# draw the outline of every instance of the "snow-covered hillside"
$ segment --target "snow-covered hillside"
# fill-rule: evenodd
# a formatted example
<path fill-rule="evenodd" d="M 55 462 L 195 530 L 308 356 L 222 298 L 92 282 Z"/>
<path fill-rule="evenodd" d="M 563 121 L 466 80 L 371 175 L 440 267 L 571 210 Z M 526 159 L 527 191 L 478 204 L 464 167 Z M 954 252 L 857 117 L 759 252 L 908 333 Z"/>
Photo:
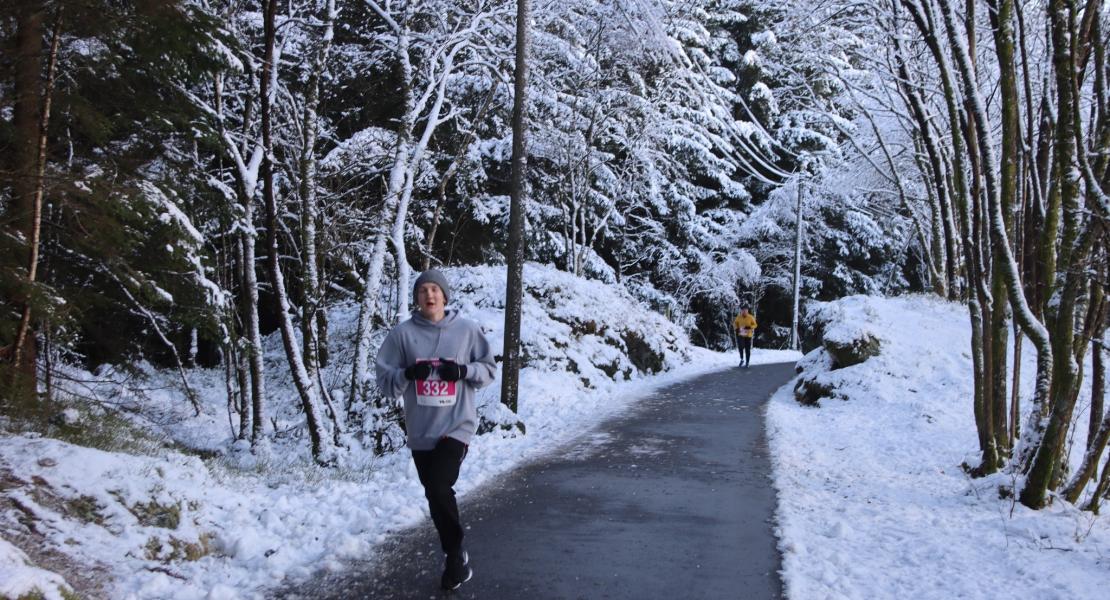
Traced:
<path fill-rule="evenodd" d="M 32 556 L 25 557 L 6 542 L 0 547 L 0 580 L 23 587 L 0 587 L 0 593 L 16 597 L 37 585 L 51 598 L 60 597 L 58 578 L 29 564 L 64 574 L 69 584 L 92 598 L 254 598 L 268 588 L 306 577 L 318 569 L 343 569 L 348 561 L 374 561 L 374 547 L 389 533 L 425 518 L 426 505 L 407 450 L 376 457 L 365 438 L 350 433 L 340 468 L 326 469 L 312 465 L 291 383 L 281 379 L 284 359 L 277 337 L 268 340 L 266 362 L 271 374 L 269 410 L 277 425 L 269 453 L 249 454 L 232 442 L 222 370 L 190 373 L 191 382 L 201 398 L 203 414 L 197 418 L 176 387 L 177 373 L 150 372 L 146 383 L 91 384 L 87 392 L 113 408 L 69 410 L 69 419 L 84 422 L 128 420 L 136 429 L 99 439 L 99 445 L 120 451 L 109 452 L 27 434 L 0 438 L 0 531 Z M 523 343 L 528 365 L 522 370 L 520 414 L 514 416 L 498 403 L 499 381 L 480 392 L 482 416 L 495 423 L 522 421 L 528 434 L 500 427 L 475 438 L 458 488 L 463 495 L 518 464 L 555 447 L 614 412 L 630 406 L 650 388 L 733 363 L 735 356 L 692 348 L 682 331 L 638 302 L 620 287 L 582 280 L 550 268 L 529 264 L 526 268 Z M 447 270 L 454 288 L 451 305 L 481 324 L 498 355 L 501 351 L 504 287 L 501 268 L 479 267 Z M 332 312 L 331 366 L 323 375 L 340 403 L 349 377 L 354 310 L 349 307 Z M 796 353 L 756 350 L 755 362 L 795 359 Z M 169 447 L 203 449 L 205 459 Z M 113 372 L 105 368 L 98 375 L 105 382 Z"/>
<path fill-rule="evenodd" d="M 800 362 L 807 374 L 834 391 L 815 408 L 798 404 L 790 384 L 772 398 L 767 415 L 779 501 L 778 523 L 786 589 L 792 599 L 916 598 L 923 599 L 980 598 L 986 600 L 1013 594 L 1030 598 L 1105 598 L 1110 562 L 1110 523 L 1061 501 L 1042 511 L 1030 511 L 1013 498 L 1014 481 L 1008 473 L 972 480 L 961 467 L 961 463 L 977 464 L 979 450 L 973 415 L 971 359 L 968 354 L 970 331 L 966 307 L 922 296 L 881 299 L 855 295 L 820 308 L 835 315 L 828 335 L 872 334 L 881 342 L 880 354 L 857 365 L 831 371 L 823 349 L 814 350 Z M 1070 457 L 1075 467 L 1085 445 L 1087 410 L 1076 410 Z M 1023 365 L 1024 392 L 1032 391 L 1033 362 Z M 1031 405 L 1026 392 L 1023 407 Z"/>

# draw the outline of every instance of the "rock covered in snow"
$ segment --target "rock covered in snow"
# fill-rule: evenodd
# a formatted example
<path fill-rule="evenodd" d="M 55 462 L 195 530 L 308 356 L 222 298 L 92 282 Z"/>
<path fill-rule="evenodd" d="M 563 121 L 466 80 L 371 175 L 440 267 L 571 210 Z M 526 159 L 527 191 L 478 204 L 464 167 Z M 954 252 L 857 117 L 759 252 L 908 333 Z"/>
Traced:
<path fill-rule="evenodd" d="M 809 355 L 818 348 L 823 348 L 831 359 L 830 370 L 853 366 L 879 354 L 882 346 L 881 338 L 874 330 L 875 313 L 867 306 L 868 296 L 853 296 L 833 302 L 826 303 L 814 302 L 807 305 L 802 338 L 803 351 Z"/>

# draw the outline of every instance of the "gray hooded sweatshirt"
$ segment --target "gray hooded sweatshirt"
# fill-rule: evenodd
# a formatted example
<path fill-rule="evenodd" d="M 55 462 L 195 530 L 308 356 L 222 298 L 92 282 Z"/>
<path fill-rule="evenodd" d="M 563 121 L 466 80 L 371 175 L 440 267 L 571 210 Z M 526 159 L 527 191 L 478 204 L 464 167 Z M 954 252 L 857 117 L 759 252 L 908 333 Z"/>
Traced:
<path fill-rule="evenodd" d="M 376 358 L 376 377 L 378 386 L 387 397 L 394 398 L 403 394 L 406 431 L 409 447 L 413 450 L 432 450 L 443 437 L 451 437 L 468 445 L 477 428 L 478 419 L 475 401 L 475 391 L 493 381 L 496 367 L 492 351 L 478 324 L 473 321 L 459 317 L 457 311 L 448 310 L 441 321 L 433 322 L 414 312 L 412 318 L 397 325 L 384 340 Z M 427 361 L 437 364 L 443 357 L 466 366 L 466 378 L 457 382 L 441 381 L 435 371 L 428 381 L 408 381 L 404 375 L 405 367 Z"/>

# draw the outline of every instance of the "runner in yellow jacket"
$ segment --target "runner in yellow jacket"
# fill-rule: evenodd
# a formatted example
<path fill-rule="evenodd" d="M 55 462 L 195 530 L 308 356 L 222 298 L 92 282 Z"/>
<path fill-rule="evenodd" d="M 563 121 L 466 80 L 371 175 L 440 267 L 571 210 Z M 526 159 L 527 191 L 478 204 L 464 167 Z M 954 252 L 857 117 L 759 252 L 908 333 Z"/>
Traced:
<path fill-rule="evenodd" d="M 745 306 L 738 315 L 734 318 L 733 325 L 741 358 L 739 366 L 744 367 L 749 366 L 755 331 L 757 324 L 755 317 L 749 312 L 749 308 Z"/>

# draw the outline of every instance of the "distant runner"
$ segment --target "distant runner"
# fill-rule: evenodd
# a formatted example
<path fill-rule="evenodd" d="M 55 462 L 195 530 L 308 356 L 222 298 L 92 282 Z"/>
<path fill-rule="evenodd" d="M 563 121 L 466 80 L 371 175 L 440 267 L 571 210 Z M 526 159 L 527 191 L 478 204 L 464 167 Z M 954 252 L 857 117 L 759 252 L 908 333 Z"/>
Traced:
<path fill-rule="evenodd" d="M 740 367 L 746 367 L 750 365 L 750 360 L 755 330 L 757 326 L 757 322 L 754 316 L 749 311 L 748 307 L 744 306 L 741 310 L 740 314 L 735 317 L 733 323 L 734 330 L 740 355 Z"/>
<path fill-rule="evenodd" d="M 496 368 L 492 351 L 478 324 L 445 309 L 451 293 L 446 279 L 438 270 L 430 269 L 421 274 L 414 284 L 414 297 L 417 307 L 410 319 L 399 324 L 387 335 L 377 356 L 376 371 L 378 386 L 387 397 L 403 396 L 407 440 L 446 558 L 441 584 L 444 589 L 454 590 L 474 575 L 463 542 L 464 533 L 453 488 L 478 422 L 474 391 L 493 381 Z"/>

